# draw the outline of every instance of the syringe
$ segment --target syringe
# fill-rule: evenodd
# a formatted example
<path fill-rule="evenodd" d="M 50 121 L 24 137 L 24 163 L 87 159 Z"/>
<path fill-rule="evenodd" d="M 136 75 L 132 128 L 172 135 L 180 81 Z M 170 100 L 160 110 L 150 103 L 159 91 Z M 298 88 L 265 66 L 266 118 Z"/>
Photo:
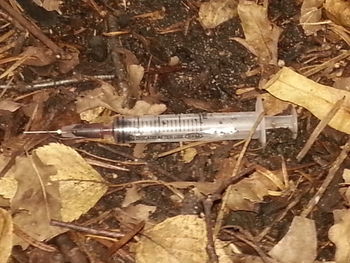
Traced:
<path fill-rule="evenodd" d="M 258 117 L 263 111 L 262 99 L 258 99 L 256 103 L 256 110 L 252 112 L 210 113 L 188 114 L 168 114 L 156 116 L 152 115 L 147 115 L 138 117 L 126 116 L 122 116 L 116 117 L 112 124 L 108 125 L 98 123 L 82 124 L 76 124 L 63 127 L 56 131 L 28 131 L 23 133 L 29 134 L 32 133 L 56 133 L 63 137 L 80 138 L 103 138 L 107 136 L 113 136 L 114 140 L 119 143 L 141 143 L 164 142 L 201 141 L 235 140 L 246 139 Z M 266 145 L 266 130 L 278 128 L 287 128 L 291 130 L 295 138 L 297 134 L 297 115 L 293 108 L 291 115 L 275 116 L 264 116 L 252 138 L 259 139 L 262 144 Z"/>

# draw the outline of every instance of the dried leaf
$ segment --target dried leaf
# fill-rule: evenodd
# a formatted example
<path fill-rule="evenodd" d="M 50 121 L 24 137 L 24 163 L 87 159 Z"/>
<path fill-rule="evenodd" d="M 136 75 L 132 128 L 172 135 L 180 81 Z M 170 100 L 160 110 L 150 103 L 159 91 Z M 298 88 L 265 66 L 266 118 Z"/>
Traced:
<path fill-rule="evenodd" d="M 7 211 L 1 208 L 0 209 L 0 263 L 7 263 L 10 257 L 12 249 L 13 243 L 13 224 L 11 216 Z"/>
<path fill-rule="evenodd" d="M 237 15 L 237 10 L 238 0 L 210 0 L 209 2 L 205 2 L 201 4 L 199 11 L 199 20 L 202 25 L 207 29 L 214 28 L 232 18 Z"/>
<path fill-rule="evenodd" d="M 157 115 L 165 111 L 167 107 L 163 104 L 149 104 L 148 102 L 141 100 L 137 101 L 135 105 L 132 109 L 124 108 L 123 104 L 126 98 L 117 94 L 116 93 L 114 87 L 113 87 L 107 83 L 103 83 L 100 87 L 91 91 L 85 93 L 84 95 L 77 99 L 77 112 L 80 113 L 84 112 L 84 111 L 98 107 L 103 107 L 124 115 L 130 115 L 137 116 L 151 114 Z"/>
<path fill-rule="evenodd" d="M 270 177 L 272 174 L 276 178 L 270 178 L 266 176 L 267 173 L 261 174 L 263 173 L 257 172 L 253 173 L 249 178 L 246 178 L 235 184 L 230 186 L 227 190 L 226 199 L 226 205 L 229 209 L 234 210 L 256 211 L 256 204 L 262 202 L 265 196 L 269 195 L 269 191 L 275 191 L 280 190 L 282 178 L 281 174 L 273 174 L 270 170 L 264 169 L 270 173 Z"/>
<path fill-rule="evenodd" d="M 350 230 L 350 210 L 344 210 L 337 210 L 333 211 L 335 224 L 329 229 L 329 239 L 336 245 L 336 249 L 335 256 L 336 263 L 346 263 L 350 262 L 350 238 L 349 234 Z"/>
<path fill-rule="evenodd" d="M 334 88 L 342 90 L 350 91 L 350 77 L 344 77 L 342 78 L 336 79 L 333 85 Z"/>
<path fill-rule="evenodd" d="M 64 73 L 63 74 L 70 72 L 72 70 L 80 63 L 79 56 L 80 53 L 78 49 L 72 47 L 72 46 L 69 46 L 65 47 L 67 54 L 69 50 L 69 58 L 67 59 L 62 59 L 58 61 L 58 66 L 60 73 Z"/>
<path fill-rule="evenodd" d="M 30 46 L 26 48 L 25 49 L 21 55 L 24 56 L 28 56 L 29 58 L 25 60 L 24 64 L 34 66 L 44 66 L 49 65 L 55 62 L 57 59 L 53 51 L 50 49 L 44 46 Z"/>
<path fill-rule="evenodd" d="M 318 118 L 322 120 L 333 107 L 336 102 L 344 97 L 345 97 L 345 101 L 337 113 L 329 123 L 329 126 L 340 131 L 350 134 L 350 122 L 348 121 L 350 118 L 350 92 L 343 90 L 336 89 L 331 87 L 319 84 L 301 75 L 286 67 L 284 67 L 270 80 L 265 84 L 264 88 L 274 96 L 282 100 L 291 102 L 305 108 L 315 115 Z"/>
<path fill-rule="evenodd" d="M 188 263 L 207 262 L 207 255 L 206 251 L 207 239 L 206 228 L 204 220 L 194 215 L 181 215 L 167 219 L 161 223 L 146 231 L 139 241 L 136 245 L 136 262 L 141 263 L 177 263 L 179 262 Z"/>
<path fill-rule="evenodd" d="M 349 27 L 350 27 L 350 2 L 346 0 L 326 0 L 325 4 L 324 2 L 324 7 L 328 16 L 331 19 L 335 22 L 344 26 Z"/>
<path fill-rule="evenodd" d="M 317 254 L 317 235 L 315 223 L 313 220 L 308 219 L 304 217 L 298 216 L 294 217 L 291 225 L 287 233 L 272 249 L 268 254 L 281 263 L 313 263 L 316 258 Z"/>
<path fill-rule="evenodd" d="M 134 220 L 137 220 L 138 222 L 143 221 L 148 221 L 151 214 L 155 212 L 156 208 L 155 206 L 151 206 L 140 204 L 136 204 L 138 205 L 130 205 L 126 208 L 122 210 L 128 215 L 128 216 Z M 124 223 L 129 221 L 127 220 L 123 220 Z"/>
<path fill-rule="evenodd" d="M 62 220 L 67 222 L 77 219 L 95 205 L 98 200 L 103 196 L 107 189 L 103 179 L 99 173 L 94 169 L 73 149 L 62 144 L 52 143 L 51 144 L 38 148 L 35 152 L 44 164 L 54 166 L 57 171 L 57 173 L 51 177 L 52 182 L 59 182 L 59 190 L 61 198 L 61 202 L 62 206 L 61 211 Z"/>
<path fill-rule="evenodd" d="M 36 4 L 42 7 L 48 11 L 56 11 L 60 13 L 59 6 L 64 2 L 60 0 L 33 0 Z"/>
<path fill-rule="evenodd" d="M 188 163 L 192 162 L 195 157 L 197 154 L 197 150 L 194 148 L 188 148 L 184 150 L 182 155 L 182 159 L 184 163 Z"/>
<path fill-rule="evenodd" d="M 0 110 L 8 111 L 10 112 L 14 112 L 19 109 L 22 105 L 22 104 L 9 100 L 1 100 L 0 103 Z"/>
<path fill-rule="evenodd" d="M 142 196 L 139 192 L 139 190 L 137 186 L 136 185 L 132 185 L 132 186 L 126 189 L 126 192 L 125 197 L 122 203 L 121 207 L 127 207 L 131 204 L 141 199 L 142 197 Z"/>
<path fill-rule="evenodd" d="M 291 104 L 287 102 L 281 100 L 273 96 L 268 93 L 264 93 L 266 94 L 262 94 L 261 97 L 262 98 L 265 112 L 265 114 L 269 116 L 273 116 L 281 113 L 287 109 Z"/>
<path fill-rule="evenodd" d="M 277 26 L 272 23 L 268 20 L 267 8 L 250 1 L 241 1 L 238 6 L 238 14 L 241 20 L 243 29 L 244 31 L 245 39 L 237 38 L 233 38 L 245 47 L 251 52 L 258 57 L 260 64 L 272 64 L 277 65 L 278 55 L 277 53 L 279 36 L 282 30 Z"/>
<path fill-rule="evenodd" d="M 322 17 L 322 7 L 325 0 L 304 0 L 302 5 L 301 7 L 300 24 L 301 24 L 305 34 L 307 35 L 311 35 L 315 33 L 323 27 L 319 24 L 316 22 L 320 22 Z"/>
<path fill-rule="evenodd" d="M 51 181 L 50 176 L 56 173 L 55 167 L 44 165 L 35 155 L 28 157 L 18 157 L 16 160 L 14 172 L 14 176 L 17 182 L 17 190 L 15 195 L 11 201 L 11 209 L 14 213 L 13 221 L 25 232 L 35 239 L 42 241 L 55 236 L 63 232 L 65 230 L 50 226 L 50 219 L 61 219 L 60 211 L 61 207 L 60 197 L 57 184 Z M 14 241 L 16 245 L 20 245 L 25 248 L 28 244 L 16 237 Z"/>

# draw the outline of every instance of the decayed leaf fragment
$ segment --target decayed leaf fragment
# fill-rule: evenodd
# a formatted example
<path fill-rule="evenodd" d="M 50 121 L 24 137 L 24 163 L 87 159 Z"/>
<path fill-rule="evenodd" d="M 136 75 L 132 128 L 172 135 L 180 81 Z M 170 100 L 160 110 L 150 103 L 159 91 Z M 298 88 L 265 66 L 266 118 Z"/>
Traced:
<path fill-rule="evenodd" d="M 264 89 L 265 89 L 274 96 L 282 100 L 291 102 L 307 109 L 318 118 L 322 120 L 333 107 L 336 102 L 344 97 L 346 98 L 340 109 L 329 123 L 329 126 L 340 131 L 350 134 L 350 122 L 348 121 L 350 118 L 350 92 L 337 89 L 317 83 L 312 80 L 305 77 L 286 67 L 284 67 L 270 80 L 265 84 Z"/>
<path fill-rule="evenodd" d="M 317 22 L 320 22 L 322 17 L 322 8 L 324 1 L 325 0 L 304 0 L 302 5 L 301 8 L 300 23 L 302 26 L 306 35 L 311 35 L 313 34 L 322 28 L 320 24 L 317 24 Z"/>
<path fill-rule="evenodd" d="M 179 262 L 188 263 L 207 262 L 207 255 L 206 251 L 207 239 L 206 228 L 204 220 L 194 215 L 180 215 L 175 217 L 169 218 L 150 229 L 145 231 L 139 242 L 137 243 L 135 248 L 136 252 L 136 263 L 177 263 Z"/>
<path fill-rule="evenodd" d="M 324 7 L 326 11 L 326 14 L 335 22 L 347 27 L 350 27 L 350 2 L 347 0 L 326 0 L 325 4 L 324 2 Z"/>
<path fill-rule="evenodd" d="M 349 237 L 350 229 L 350 209 L 344 210 L 337 210 L 333 211 L 334 219 L 335 224 L 329 229 L 328 235 L 330 240 L 336 245 L 336 249 L 335 256 L 336 263 L 346 263 L 350 262 L 350 235 Z"/>
<path fill-rule="evenodd" d="M 244 31 L 245 39 L 237 38 L 232 38 L 241 44 L 245 47 L 251 52 L 258 57 L 260 64 L 272 64 L 277 65 L 278 56 L 277 52 L 278 46 L 278 40 L 282 30 L 280 28 L 269 21 L 267 13 L 267 8 L 263 6 L 259 5 L 254 2 L 245 0 L 240 2 L 237 9 L 240 20 L 241 18 L 242 26 Z"/>
<path fill-rule="evenodd" d="M 9 258 L 11 254 L 13 243 L 13 224 L 12 219 L 10 213 L 5 210 L 1 208 L 0 209 L 0 263 L 7 263 Z"/>
<path fill-rule="evenodd" d="M 60 212 L 61 204 L 57 184 L 51 182 L 50 177 L 52 175 L 56 172 L 54 167 L 43 164 L 34 154 L 33 156 L 23 157 L 17 157 L 13 173 L 17 183 L 17 189 L 16 193 L 11 200 L 11 210 L 14 215 L 13 218 L 14 223 L 20 227 L 25 232 L 33 238 L 41 241 L 64 232 L 64 230 L 53 227 L 49 223 L 51 218 L 61 220 Z M 23 247 L 26 247 L 27 243 L 16 237 L 14 243 Z"/>
<path fill-rule="evenodd" d="M 202 3 L 199 10 L 199 20 L 203 27 L 208 28 L 214 28 L 237 15 L 237 10 L 238 0 L 210 0 L 210 1 Z"/>
<path fill-rule="evenodd" d="M 268 254 L 281 263 L 313 263 L 316 258 L 317 252 L 317 235 L 315 223 L 314 221 L 306 218 L 305 217 L 295 216 L 289 229 L 287 233 L 272 249 Z"/>

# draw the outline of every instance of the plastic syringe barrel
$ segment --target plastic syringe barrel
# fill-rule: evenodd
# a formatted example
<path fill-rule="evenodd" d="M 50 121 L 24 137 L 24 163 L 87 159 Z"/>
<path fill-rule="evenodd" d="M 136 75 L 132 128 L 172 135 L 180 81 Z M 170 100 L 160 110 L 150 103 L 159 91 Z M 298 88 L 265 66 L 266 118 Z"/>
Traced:
<path fill-rule="evenodd" d="M 113 124 L 113 136 L 117 142 L 126 143 L 140 143 L 163 142 L 199 141 L 235 140 L 247 138 L 255 122 L 262 111 L 262 105 L 261 100 L 257 100 L 256 107 L 256 111 L 252 112 L 220 113 L 180 114 L 173 114 L 154 116 L 149 115 L 138 117 L 133 117 L 125 116 L 116 118 Z M 297 129 L 297 121 L 295 112 L 291 115 L 264 117 L 253 137 L 255 139 L 259 139 L 264 146 L 266 142 L 266 129 L 281 128 L 290 128 L 296 135 Z"/>

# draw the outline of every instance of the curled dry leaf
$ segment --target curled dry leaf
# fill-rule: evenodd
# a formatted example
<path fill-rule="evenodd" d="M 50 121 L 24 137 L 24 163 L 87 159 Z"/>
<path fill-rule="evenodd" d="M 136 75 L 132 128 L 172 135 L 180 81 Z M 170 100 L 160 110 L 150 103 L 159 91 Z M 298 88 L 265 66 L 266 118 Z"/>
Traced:
<path fill-rule="evenodd" d="M 348 27 L 350 27 L 350 2 L 347 0 L 326 0 L 324 4 L 324 7 L 326 11 L 326 13 L 330 19 L 339 24 Z"/>
<path fill-rule="evenodd" d="M 313 263 L 316 258 L 317 254 L 317 235 L 315 223 L 313 220 L 308 219 L 304 217 L 297 216 L 294 217 L 291 225 L 287 233 L 272 249 L 269 253 L 269 255 L 281 263 Z"/>
<path fill-rule="evenodd" d="M 319 24 L 316 22 L 320 22 L 322 17 L 322 9 L 324 1 L 325 0 L 304 0 L 302 5 L 301 7 L 300 24 L 301 24 L 305 34 L 307 35 L 311 35 L 315 33 L 323 27 Z"/>
<path fill-rule="evenodd" d="M 350 209 L 344 210 L 337 210 L 333 211 L 334 219 L 335 224 L 329 229 L 328 235 L 330 240 L 336 245 L 336 249 L 335 256 L 336 263 L 346 263 L 350 262 L 350 239 L 349 235 L 350 227 Z"/>
<path fill-rule="evenodd" d="M 117 94 L 116 93 L 114 87 L 107 83 L 103 82 L 101 86 L 93 90 L 87 92 L 78 99 L 76 105 L 78 114 L 97 107 L 102 107 L 121 114 L 126 115 L 141 116 L 139 115 L 153 114 L 155 115 L 160 114 L 166 110 L 166 106 L 163 104 L 151 104 L 145 101 L 141 100 L 137 101 L 135 105 L 132 109 L 124 108 L 123 104 L 126 98 Z"/>
<path fill-rule="evenodd" d="M 199 10 L 199 20 L 202 25 L 207 29 L 214 28 L 237 15 L 237 10 L 238 0 L 210 0 L 210 1 L 202 3 Z"/>
<path fill-rule="evenodd" d="M 145 231 L 139 242 L 135 245 L 136 257 L 136 262 L 141 263 L 174 263 L 183 262 L 190 263 L 207 262 L 208 258 L 206 253 L 207 239 L 206 228 L 204 220 L 194 215 L 181 215 L 175 217 L 169 218 L 150 229 Z"/>
<path fill-rule="evenodd" d="M 279 36 L 280 36 L 282 30 L 280 28 L 269 21 L 266 8 L 251 1 L 241 1 L 237 8 L 239 17 L 241 21 L 245 37 L 245 39 L 237 38 L 232 38 L 241 44 L 245 47 L 251 52 L 258 57 L 260 64 L 272 64 L 277 65 L 278 56 L 277 52 Z"/>
<path fill-rule="evenodd" d="M 350 134 L 350 122 L 348 121 L 350 118 L 350 92 L 319 84 L 305 77 L 286 67 L 284 67 L 270 80 L 265 84 L 264 89 L 265 89 L 274 96 L 282 100 L 291 102 L 305 108 L 321 120 L 324 119 L 337 101 L 345 97 L 345 101 L 337 113 L 329 123 L 329 126 L 340 131 Z"/>
<path fill-rule="evenodd" d="M 1 208 L 0 209 L 0 263 L 7 263 L 10 257 L 12 249 L 13 243 L 13 224 L 12 219 L 10 213 L 5 210 Z"/>
<path fill-rule="evenodd" d="M 132 185 L 132 186 L 126 189 L 126 193 L 123 201 L 121 207 L 126 207 L 135 202 L 141 199 L 142 197 L 142 196 L 139 192 L 139 190 L 137 186 L 136 185 Z"/>

